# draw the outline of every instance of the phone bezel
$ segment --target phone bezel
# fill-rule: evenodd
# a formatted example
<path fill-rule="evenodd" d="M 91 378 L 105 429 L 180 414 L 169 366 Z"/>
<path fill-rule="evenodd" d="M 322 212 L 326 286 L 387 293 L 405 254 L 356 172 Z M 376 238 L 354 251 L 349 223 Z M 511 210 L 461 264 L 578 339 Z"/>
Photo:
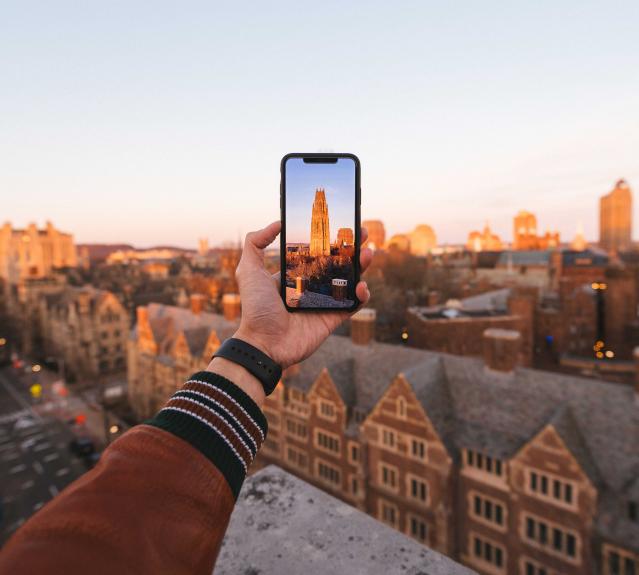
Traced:
<path fill-rule="evenodd" d="M 344 158 L 353 159 L 355 166 L 355 219 L 353 268 L 355 287 L 360 279 L 361 222 L 361 205 L 360 162 L 358 157 L 350 153 L 289 153 L 282 158 L 280 166 L 280 203 L 281 221 L 280 246 L 280 294 L 285 308 L 290 312 L 351 312 L 356 310 L 361 304 L 355 293 L 353 306 L 344 308 L 326 307 L 302 308 L 289 306 L 286 300 L 286 176 L 286 163 L 289 159 L 300 158 Z"/>

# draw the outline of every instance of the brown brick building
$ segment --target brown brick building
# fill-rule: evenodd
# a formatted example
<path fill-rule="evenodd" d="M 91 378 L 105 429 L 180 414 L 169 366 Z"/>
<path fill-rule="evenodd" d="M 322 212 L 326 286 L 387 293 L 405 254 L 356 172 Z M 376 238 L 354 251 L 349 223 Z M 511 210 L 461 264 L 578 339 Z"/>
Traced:
<path fill-rule="evenodd" d="M 223 340 L 231 336 L 238 327 L 240 308 L 238 294 L 225 294 L 222 302 L 224 315 L 208 313 L 203 311 L 205 297 L 193 294 L 190 301 L 190 308 L 153 304 L 137 307 L 137 322 L 128 340 L 128 390 L 130 403 L 137 416 L 142 419 L 152 416 L 170 396 L 193 373 L 206 368 L 213 354 Z"/>
<path fill-rule="evenodd" d="M 86 286 L 81 288 L 67 287 L 57 292 L 42 295 L 39 301 L 42 341 L 42 352 L 45 357 L 54 357 L 64 362 L 64 375 L 74 380 L 95 380 L 96 377 L 126 372 L 126 347 L 129 331 L 129 318 L 126 310 L 116 296 L 111 292 Z"/>
<path fill-rule="evenodd" d="M 457 355 L 481 357 L 483 353 L 483 334 L 486 329 L 496 328 L 516 330 L 522 334 L 523 340 L 518 352 L 520 365 L 531 365 L 533 358 L 533 323 L 538 294 L 536 289 L 519 287 L 515 289 L 506 288 L 431 307 L 412 307 L 408 309 L 406 316 L 408 343 L 414 347 Z"/>
<path fill-rule="evenodd" d="M 488 362 L 378 343 L 371 340 L 374 318 L 365 313 L 354 330 L 358 343 L 342 336 L 331 336 L 313 356 L 288 371 L 264 408 L 269 421 L 269 435 L 260 456 L 262 462 L 274 462 L 407 534 L 485 574 L 563 575 L 599 573 L 630 574 L 639 570 L 639 526 L 637 515 L 639 492 L 639 388 L 515 367 L 520 336 L 508 330 L 487 331 L 482 343 Z"/>

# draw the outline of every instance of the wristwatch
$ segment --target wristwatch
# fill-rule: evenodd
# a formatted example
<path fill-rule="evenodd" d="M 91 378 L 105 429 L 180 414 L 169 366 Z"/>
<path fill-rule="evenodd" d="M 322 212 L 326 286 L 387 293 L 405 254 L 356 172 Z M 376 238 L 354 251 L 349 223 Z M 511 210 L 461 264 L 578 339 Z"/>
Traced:
<path fill-rule="evenodd" d="M 282 375 L 282 369 L 280 365 L 274 362 L 271 358 L 255 347 L 242 340 L 235 338 L 231 338 L 224 341 L 218 349 L 213 355 L 213 357 L 221 357 L 242 366 L 260 381 L 267 396 L 271 394 L 277 385 Z"/>

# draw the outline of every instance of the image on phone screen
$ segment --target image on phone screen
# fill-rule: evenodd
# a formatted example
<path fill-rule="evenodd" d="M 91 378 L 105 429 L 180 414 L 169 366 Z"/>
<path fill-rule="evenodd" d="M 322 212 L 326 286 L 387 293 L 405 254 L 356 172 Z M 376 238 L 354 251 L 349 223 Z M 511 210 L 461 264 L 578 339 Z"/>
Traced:
<path fill-rule="evenodd" d="M 284 294 L 286 305 L 294 309 L 351 309 L 357 305 L 355 290 L 358 274 L 356 262 L 359 251 L 359 210 L 358 187 L 359 165 L 356 157 L 302 157 L 288 156 L 283 160 L 282 171 L 283 223 L 282 242 L 282 260 L 285 267 Z"/>

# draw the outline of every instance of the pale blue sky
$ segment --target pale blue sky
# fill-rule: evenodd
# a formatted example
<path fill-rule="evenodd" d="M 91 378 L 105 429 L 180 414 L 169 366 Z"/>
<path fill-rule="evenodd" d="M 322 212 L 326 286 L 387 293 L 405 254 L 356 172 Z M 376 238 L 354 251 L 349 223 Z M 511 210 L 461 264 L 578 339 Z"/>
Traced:
<path fill-rule="evenodd" d="M 356 192 L 355 173 L 355 162 L 349 158 L 341 158 L 334 164 L 305 164 L 301 158 L 289 158 L 286 163 L 286 243 L 310 243 L 312 210 L 316 189 L 324 188 L 329 215 L 330 242 L 335 242 L 339 228 L 354 229 Z"/>
<path fill-rule="evenodd" d="M 198 236 L 208 236 L 214 245 L 278 218 L 279 159 L 290 151 L 348 151 L 362 160 L 362 218 L 382 218 L 391 234 L 413 228 L 418 223 L 430 223 L 444 242 L 464 242 L 467 232 L 487 221 L 509 241 L 513 214 L 522 207 L 538 213 L 540 228 L 556 228 L 571 237 L 580 219 L 589 238 L 597 237 L 597 199 L 622 175 L 639 191 L 639 2 L 490 2 L 230 2 L 40 1 L 3 1 L 0 13 L 0 217 L 20 225 L 49 218 L 82 241 L 127 241 L 139 245 L 166 243 L 194 246 Z"/>

